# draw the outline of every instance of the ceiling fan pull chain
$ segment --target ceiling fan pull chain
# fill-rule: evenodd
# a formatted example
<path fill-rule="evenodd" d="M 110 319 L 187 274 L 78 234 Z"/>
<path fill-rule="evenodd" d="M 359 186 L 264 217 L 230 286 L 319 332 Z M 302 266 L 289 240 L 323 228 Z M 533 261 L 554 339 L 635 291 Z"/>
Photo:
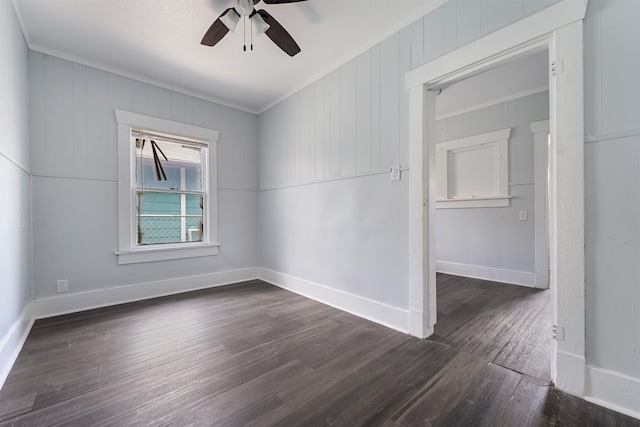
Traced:
<path fill-rule="evenodd" d="M 250 29 L 251 51 L 253 51 L 253 21 L 250 17 Z"/>
<path fill-rule="evenodd" d="M 246 16 L 243 16 L 243 34 L 244 40 L 243 49 L 246 53 L 247 50 L 246 41 Z"/>

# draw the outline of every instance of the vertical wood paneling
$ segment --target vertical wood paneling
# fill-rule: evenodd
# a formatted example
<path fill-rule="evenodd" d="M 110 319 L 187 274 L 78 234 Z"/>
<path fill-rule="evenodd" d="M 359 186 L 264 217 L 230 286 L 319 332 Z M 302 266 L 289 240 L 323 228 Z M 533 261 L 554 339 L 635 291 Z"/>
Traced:
<path fill-rule="evenodd" d="M 356 133 L 357 125 L 357 63 L 355 59 L 340 67 L 340 176 L 350 176 L 356 174 L 357 156 L 357 137 Z"/>
<path fill-rule="evenodd" d="M 380 44 L 371 49 L 371 131 L 371 170 L 376 171 L 380 170 L 380 143 L 381 109 L 381 84 L 380 75 L 381 69 Z"/>
<path fill-rule="evenodd" d="M 404 28 L 399 34 L 400 39 L 399 64 L 399 85 L 398 90 L 400 95 L 399 106 L 399 156 L 398 163 L 400 166 L 409 167 L 409 92 L 405 84 L 404 76 L 410 71 L 411 63 L 411 52 L 410 48 L 411 34 L 409 28 Z"/>
<path fill-rule="evenodd" d="M 357 87 L 357 168 L 356 172 L 360 174 L 367 173 L 371 170 L 371 102 L 372 104 L 371 81 L 372 66 L 371 57 L 371 51 L 367 51 L 357 58 L 357 77 L 356 81 Z"/>
<path fill-rule="evenodd" d="M 428 62 L 443 55 L 443 8 L 441 7 L 424 16 L 424 63 Z"/>
<path fill-rule="evenodd" d="M 172 112 L 173 108 L 172 103 L 172 92 L 166 89 L 162 88 L 157 88 L 157 99 L 158 103 L 157 108 L 157 117 L 169 120 L 172 120 Z"/>
<path fill-rule="evenodd" d="M 457 0 L 457 45 L 460 47 L 478 39 L 481 35 L 481 6 L 479 0 Z"/>
<path fill-rule="evenodd" d="M 309 172 L 309 182 L 316 182 L 316 153 L 317 155 L 316 146 L 317 140 L 316 121 L 316 92 L 315 85 L 313 84 L 308 87 L 309 93 L 309 113 L 308 117 L 309 123 L 309 160 L 308 164 Z"/>
<path fill-rule="evenodd" d="M 584 54 L 584 68 L 585 72 L 584 77 L 585 88 L 589 88 L 584 91 L 585 101 L 585 137 L 594 136 L 602 134 L 602 119 L 603 115 L 602 106 L 602 39 L 601 10 L 607 3 L 598 1 L 590 3 L 589 8 L 591 13 L 588 13 L 584 21 L 584 40 L 585 45 Z"/>
<path fill-rule="evenodd" d="M 457 25 L 457 0 L 451 0 L 442 6 L 443 51 L 443 54 L 449 53 L 458 47 L 457 38 L 458 34 Z"/>
<path fill-rule="evenodd" d="M 481 0 L 481 35 L 484 36 L 515 22 L 523 17 L 523 8 L 522 1 L 504 0 Z"/>
<path fill-rule="evenodd" d="M 143 114 L 151 109 L 149 107 L 150 98 L 149 94 L 150 92 L 149 85 L 141 82 L 135 82 L 133 89 L 133 112 Z"/>
<path fill-rule="evenodd" d="M 299 165 L 298 167 L 299 173 L 299 182 L 306 183 L 310 180 L 310 123 L 309 112 L 310 98 L 310 88 L 307 87 L 298 92 L 297 107 L 298 121 L 297 138 L 299 147 L 297 160 Z"/>
<path fill-rule="evenodd" d="M 314 84 L 315 94 L 315 101 L 316 105 L 315 109 L 316 133 L 316 143 L 315 147 L 316 151 L 316 161 L 315 165 L 316 175 L 316 179 L 324 179 L 325 175 L 325 104 L 324 79 L 320 79 Z"/>
<path fill-rule="evenodd" d="M 338 177 L 340 174 L 341 155 L 340 150 L 340 120 L 341 116 L 340 111 L 340 69 L 334 71 L 330 74 L 331 82 L 331 86 L 330 90 L 331 94 L 330 104 L 331 124 L 331 172 L 330 177 Z"/>
<path fill-rule="evenodd" d="M 548 4 L 547 0 L 523 0 L 523 16 L 528 16 L 533 14 L 546 8 Z"/>
<path fill-rule="evenodd" d="M 381 85 L 380 140 L 380 170 L 388 170 L 393 166 L 397 166 L 399 159 L 399 127 L 400 95 L 398 90 L 400 83 L 399 46 L 399 34 L 396 34 L 381 43 L 380 56 L 380 62 L 381 68 L 380 75 Z"/>
<path fill-rule="evenodd" d="M 45 126 L 44 137 L 44 154 L 47 160 L 43 172 L 49 174 L 59 173 L 64 176 L 68 176 L 73 170 L 73 162 L 74 156 L 72 143 L 73 139 L 73 94 L 72 63 L 47 56 L 44 62 L 44 109 L 46 113 L 44 122 Z"/>
<path fill-rule="evenodd" d="M 288 144 L 287 165 L 288 172 L 287 183 L 296 184 L 299 182 L 299 165 L 297 161 L 298 153 L 298 142 L 296 139 L 297 124 L 295 120 L 297 99 L 294 95 L 287 102 L 287 108 L 289 117 L 295 117 L 292 126 L 286 127 L 287 131 L 285 136 L 285 140 Z"/>
<path fill-rule="evenodd" d="M 410 25 L 411 37 L 411 65 L 412 69 L 424 63 L 424 21 L 422 18 Z"/>
<path fill-rule="evenodd" d="M 186 113 L 185 114 L 186 96 L 176 92 L 171 92 L 171 120 L 183 123 L 185 123 Z"/>
<path fill-rule="evenodd" d="M 134 81 L 124 77 L 113 74 L 107 74 L 108 94 L 108 109 L 112 118 L 108 122 L 108 138 L 106 150 L 106 157 L 102 159 L 108 166 L 108 171 L 117 171 L 117 144 L 113 142 L 118 140 L 117 123 L 113 118 L 115 109 L 122 109 L 130 112 L 133 108 L 133 91 Z M 112 180 L 117 179 L 117 175 L 112 173 Z"/>
<path fill-rule="evenodd" d="M 403 78 L 411 69 L 437 58 L 477 39 L 489 32 L 522 18 L 525 8 L 528 15 L 547 6 L 547 0 L 451 0 L 442 6 L 317 81 L 280 104 L 286 106 L 278 123 L 288 130 L 281 136 L 282 146 L 286 148 L 283 161 L 275 161 L 280 169 L 287 171 L 280 185 L 290 185 L 371 172 L 387 171 L 393 166 L 407 166 L 409 161 L 408 142 L 408 95 Z M 480 120 L 470 115 L 466 118 L 458 117 L 460 128 L 449 132 L 471 132 L 480 127 Z M 483 110 L 487 121 L 500 122 L 503 118 L 503 110 Z M 481 20 L 481 14 L 490 15 L 485 21 Z"/>
<path fill-rule="evenodd" d="M 86 103 L 86 67 L 78 64 L 73 64 L 73 121 L 74 127 L 73 131 L 74 135 L 73 141 L 74 161 L 74 175 L 79 176 L 86 176 L 88 173 L 88 157 L 87 142 L 88 134 L 87 130 Z"/>
<path fill-rule="evenodd" d="M 600 14 L 601 18 L 602 78 L 602 105 L 603 133 L 608 133 L 640 129 L 640 79 L 637 74 L 640 67 L 640 1 L 610 1 Z"/>
<path fill-rule="evenodd" d="M 332 122 L 333 118 L 332 111 L 333 104 L 331 94 L 331 75 L 329 74 L 323 78 L 324 104 L 324 157 L 324 178 L 330 178 L 332 175 L 332 146 L 333 130 Z"/>
<path fill-rule="evenodd" d="M 117 179 L 117 129 L 114 110 L 119 109 L 171 120 L 213 128 L 221 127 L 221 134 L 226 140 L 219 155 L 218 175 L 228 188 L 254 189 L 257 185 L 257 132 L 255 116 L 127 78 L 68 61 L 33 52 L 29 61 L 29 65 L 32 154 L 35 175 L 59 176 L 113 181 Z"/>
<path fill-rule="evenodd" d="M 36 52 L 31 52 L 28 65 L 29 73 L 29 112 L 30 134 L 30 150 L 31 168 L 33 173 L 42 173 L 45 166 L 45 162 L 46 156 L 42 154 L 45 148 L 45 121 L 46 113 L 44 109 L 44 56 Z"/>
<path fill-rule="evenodd" d="M 108 99 L 108 73 L 90 68 L 87 68 L 86 78 L 87 96 L 87 128 L 91 130 L 91 135 L 87 140 L 89 172 L 91 171 L 93 177 L 116 177 L 118 171 L 109 171 L 104 160 L 108 157 L 109 133 L 109 119 L 116 121 L 112 111 L 110 111 L 108 104 L 105 100 Z M 116 146 L 115 140 L 111 142 Z"/>

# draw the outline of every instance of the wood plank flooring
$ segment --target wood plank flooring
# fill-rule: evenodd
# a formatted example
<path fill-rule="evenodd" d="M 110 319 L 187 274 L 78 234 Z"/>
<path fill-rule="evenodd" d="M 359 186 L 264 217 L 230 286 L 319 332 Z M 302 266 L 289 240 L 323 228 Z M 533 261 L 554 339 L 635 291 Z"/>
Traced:
<path fill-rule="evenodd" d="M 526 343 L 538 333 L 526 330 L 543 317 L 543 297 L 528 289 L 470 281 L 454 285 L 455 278 L 438 276 L 441 308 L 435 339 L 416 339 L 259 281 L 245 283 L 57 317 L 36 322 L 0 394 L 0 427 L 37 426 L 322 426 L 326 425 L 409 426 L 539 426 L 640 426 L 640 422 L 563 393 L 549 385 L 543 365 L 528 364 L 534 346 Z M 527 311 L 518 301 L 532 306 Z M 468 295 L 465 286 L 476 290 Z"/>

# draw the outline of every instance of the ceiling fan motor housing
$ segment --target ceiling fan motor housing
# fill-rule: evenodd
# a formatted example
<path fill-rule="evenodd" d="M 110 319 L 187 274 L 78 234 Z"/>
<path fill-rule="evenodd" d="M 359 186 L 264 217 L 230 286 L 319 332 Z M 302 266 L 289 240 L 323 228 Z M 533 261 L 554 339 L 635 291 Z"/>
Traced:
<path fill-rule="evenodd" d="M 237 2 L 236 11 L 242 16 L 249 16 L 253 13 L 254 9 L 254 5 L 258 3 L 260 1 L 258 0 L 238 0 Z"/>

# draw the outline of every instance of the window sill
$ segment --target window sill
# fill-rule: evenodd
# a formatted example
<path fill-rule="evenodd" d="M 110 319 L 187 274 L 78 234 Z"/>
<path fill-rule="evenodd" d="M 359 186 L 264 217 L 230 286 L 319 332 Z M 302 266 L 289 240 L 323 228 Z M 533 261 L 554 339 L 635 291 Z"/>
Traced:
<path fill-rule="evenodd" d="M 219 244 L 202 245 L 185 247 L 176 247 L 176 246 L 161 248 L 149 248 L 133 250 L 116 251 L 115 253 L 118 257 L 118 265 L 150 262 L 170 260 L 210 256 L 214 256 L 218 254 Z"/>
<path fill-rule="evenodd" d="M 461 198 L 453 199 L 436 199 L 436 209 L 447 208 L 470 208 L 493 207 L 509 207 L 511 196 L 496 196 L 494 197 Z"/>

